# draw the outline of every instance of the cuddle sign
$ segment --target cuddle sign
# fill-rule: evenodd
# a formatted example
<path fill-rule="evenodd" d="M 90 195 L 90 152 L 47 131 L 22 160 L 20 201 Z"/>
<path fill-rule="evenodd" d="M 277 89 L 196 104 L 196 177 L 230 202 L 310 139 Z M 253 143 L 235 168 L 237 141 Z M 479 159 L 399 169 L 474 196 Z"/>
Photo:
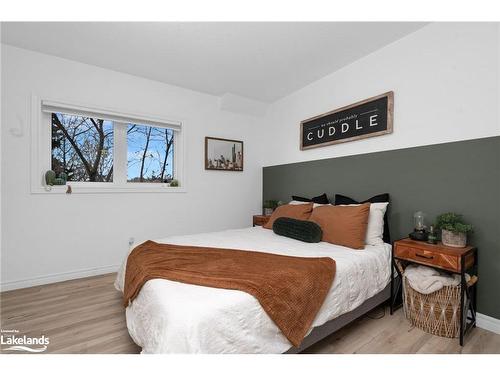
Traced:
<path fill-rule="evenodd" d="M 393 130 L 393 109 L 394 95 L 392 91 L 319 115 L 301 122 L 301 140 L 300 144 L 301 150 L 335 144 L 391 133 Z"/>

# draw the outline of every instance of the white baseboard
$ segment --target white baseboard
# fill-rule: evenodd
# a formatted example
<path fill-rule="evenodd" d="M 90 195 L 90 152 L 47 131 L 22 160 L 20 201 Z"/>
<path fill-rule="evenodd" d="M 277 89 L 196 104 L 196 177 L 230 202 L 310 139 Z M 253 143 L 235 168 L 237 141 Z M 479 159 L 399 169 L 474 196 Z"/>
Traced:
<path fill-rule="evenodd" d="M 119 265 L 109 265 L 111 266 L 106 266 L 87 269 L 73 271 L 54 274 L 33 278 L 12 281 L 8 281 L 0 283 L 0 291 L 5 291 L 18 289 L 41 285 L 64 281 L 110 273 L 118 271 Z"/>
<path fill-rule="evenodd" d="M 476 317 L 477 321 L 476 322 L 477 327 L 493 332 L 497 334 L 500 334 L 500 319 L 497 319 L 477 312 Z"/>

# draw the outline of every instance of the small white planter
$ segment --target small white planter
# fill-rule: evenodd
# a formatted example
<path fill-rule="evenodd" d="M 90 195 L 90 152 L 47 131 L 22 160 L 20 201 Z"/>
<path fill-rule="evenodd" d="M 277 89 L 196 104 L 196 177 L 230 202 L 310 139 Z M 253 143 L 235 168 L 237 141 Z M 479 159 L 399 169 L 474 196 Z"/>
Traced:
<path fill-rule="evenodd" d="M 456 233 L 446 230 L 442 229 L 442 243 L 447 246 L 461 248 L 465 247 L 467 242 L 467 234 L 465 233 Z"/>
<path fill-rule="evenodd" d="M 271 208 L 264 208 L 264 215 L 271 215 L 273 213 L 273 209 Z"/>

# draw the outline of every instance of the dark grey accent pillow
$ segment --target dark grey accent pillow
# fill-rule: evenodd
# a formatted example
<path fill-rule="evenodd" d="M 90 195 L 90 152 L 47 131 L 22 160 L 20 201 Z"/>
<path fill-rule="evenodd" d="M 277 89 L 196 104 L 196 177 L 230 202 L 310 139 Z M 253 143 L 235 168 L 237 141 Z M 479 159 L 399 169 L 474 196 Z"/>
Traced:
<path fill-rule="evenodd" d="M 318 204 L 328 204 L 330 203 L 325 192 L 321 195 L 316 197 L 311 198 L 307 198 L 299 196 L 292 195 L 292 200 L 303 202 L 312 202 Z"/>
<path fill-rule="evenodd" d="M 273 226 L 273 231 L 275 234 L 287 237 L 301 241 L 311 243 L 316 243 L 321 241 L 322 237 L 322 231 L 321 227 L 317 224 L 311 221 L 300 220 L 286 217 L 280 217 L 274 221 Z"/>

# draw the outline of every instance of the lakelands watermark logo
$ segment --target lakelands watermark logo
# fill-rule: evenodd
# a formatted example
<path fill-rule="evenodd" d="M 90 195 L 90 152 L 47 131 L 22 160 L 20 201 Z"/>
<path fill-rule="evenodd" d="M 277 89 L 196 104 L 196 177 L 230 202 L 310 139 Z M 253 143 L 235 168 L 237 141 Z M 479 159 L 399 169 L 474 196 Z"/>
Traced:
<path fill-rule="evenodd" d="M 18 330 L 6 330 L 2 329 L 0 332 L 0 343 L 2 347 L 2 351 L 24 351 L 33 353 L 37 353 L 44 352 L 47 348 L 50 343 L 49 338 L 43 335 L 37 337 L 33 337 L 25 335 L 21 335 Z"/>

